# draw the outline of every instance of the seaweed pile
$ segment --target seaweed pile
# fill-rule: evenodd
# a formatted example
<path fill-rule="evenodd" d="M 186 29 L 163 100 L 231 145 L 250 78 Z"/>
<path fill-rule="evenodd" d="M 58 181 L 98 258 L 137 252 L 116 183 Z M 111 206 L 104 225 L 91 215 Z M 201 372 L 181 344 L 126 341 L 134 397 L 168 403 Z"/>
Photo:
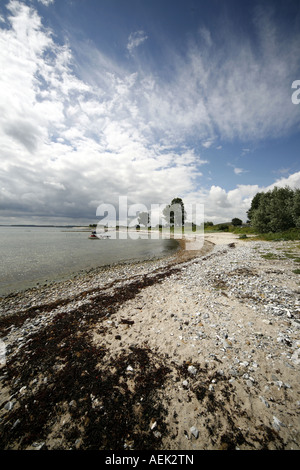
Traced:
<path fill-rule="evenodd" d="M 148 449 L 157 447 L 166 429 L 162 419 L 166 413 L 157 397 L 170 370 L 165 365 L 164 359 L 151 352 L 147 346 L 126 351 L 116 358 L 107 357 L 107 348 L 93 345 L 91 337 L 94 326 L 114 312 L 122 302 L 135 296 L 142 289 L 160 281 L 180 269 L 170 266 L 167 270 L 147 275 L 124 286 L 117 287 L 110 293 L 103 295 L 100 291 L 91 304 L 89 303 L 71 312 L 61 312 L 55 315 L 45 327 L 30 335 L 24 346 L 12 354 L 8 354 L 5 374 L 2 379 L 2 384 L 10 388 L 11 403 L 15 406 L 2 417 L 0 449 L 25 449 L 42 442 L 45 449 L 50 435 L 55 443 L 55 448 L 106 449 L 120 449 L 129 448 Z M 54 308 L 50 305 L 29 310 L 22 315 L 2 318 L 1 323 L 2 330 L 6 330 L 12 324 L 19 323 Z M 158 423 L 154 432 L 149 423 L 154 416 Z"/>

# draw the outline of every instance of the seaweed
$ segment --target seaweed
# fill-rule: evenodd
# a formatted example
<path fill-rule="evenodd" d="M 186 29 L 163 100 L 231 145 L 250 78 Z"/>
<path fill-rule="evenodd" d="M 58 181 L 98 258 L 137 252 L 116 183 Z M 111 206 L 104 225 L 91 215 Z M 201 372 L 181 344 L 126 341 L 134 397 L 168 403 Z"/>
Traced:
<path fill-rule="evenodd" d="M 19 397 L 18 406 L 3 417 L 1 425 L 2 436 L 0 444 L 0 449 L 26 449 L 37 440 L 46 440 L 64 412 L 71 416 L 71 422 L 58 432 L 62 435 L 61 448 L 75 447 L 74 438 L 81 438 L 81 449 L 121 449 L 127 446 L 137 449 L 149 449 L 157 446 L 166 430 L 163 418 L 167 413 L 157 395 L 167 377 L 169 370 L 164 361 L 147 348 L 133 348 L 129 353 L 124 351 L 116 358 L 106 357 L 108 351 L 103 347 L 97 347 L 93 345 L 91 336 L 93 328 L 100 321 L 116 311 L 121 303 L 133 298 L 141 289 L 160 281 L 178 269 L 174 268 L 151 276 L 146 276 L 124 286 L 116 287 L 111 294 L 98 292 L 92 306 L 88 303 L 82 305 L 74 311 L 57 313 L 45 327 L 30 335 L 30 341 L 7 359 L 7 373 L 3 383 L 10 387 L 11 395 Z M 130 363 L 133 367 L 134 379 L 129 387 L 126 366 Z M 150 429 L 149 422 L 154 415 L 159 423 L 155 435 Z M 27 312 L 29 316 L 36 314 L 36 310 L 32 309 Z M 20 389 L 26 390 L 20 396 Z M 44 311 L 52 308 L 46 306 Z"/>

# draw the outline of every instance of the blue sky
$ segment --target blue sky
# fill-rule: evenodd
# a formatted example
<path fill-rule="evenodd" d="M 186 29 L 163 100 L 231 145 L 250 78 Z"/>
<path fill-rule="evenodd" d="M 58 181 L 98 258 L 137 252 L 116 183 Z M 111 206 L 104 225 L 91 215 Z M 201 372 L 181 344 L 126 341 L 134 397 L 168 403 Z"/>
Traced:
<path fill-rule="evenodd" d="M 138 203 L 146 205 L 169 203 L 173 197 L 182 197 L 185 203 L 204 203 L 205 219 L 218 222 L 240 217 L 244 221 L 253 196 L 259 191 L 271 189 L 274 185 L 300 187 L 300 105 L 292 102 L 293 82 L 300 79 L 300 10 L 298 1 L 165 0 L 3 0 L 0 5 L 0 126 L 1 163 L 0 172 L 0 223 L 88 223 L 96 221 L 96 208 L 103 203 L 117 204 L 119 196 L 127 196 L 130 204 Z"/>

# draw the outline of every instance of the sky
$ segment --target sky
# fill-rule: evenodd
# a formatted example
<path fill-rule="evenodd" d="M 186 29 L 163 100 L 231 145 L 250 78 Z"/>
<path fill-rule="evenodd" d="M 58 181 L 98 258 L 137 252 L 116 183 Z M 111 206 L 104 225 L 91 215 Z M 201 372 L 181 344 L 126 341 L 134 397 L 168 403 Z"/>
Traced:
<path fill-rule="evenodd" d="M 0 8 L 0 224 L 88 224 L 97 222 L 97 208 L 103 204 L 118 206 L 119 197 L 127 197 L 128 205 L 141 204 L 150 209 L 152 204 L 168 204 L 174 197 L 181 197 L 186 204 L 203 204 L 205 220 L 220 223 L 238 217 L 245 221 L 254 194 L 280 186 L 300 187 L 300 16 L 299 1 L 183 0 L 1 0 Z"/>

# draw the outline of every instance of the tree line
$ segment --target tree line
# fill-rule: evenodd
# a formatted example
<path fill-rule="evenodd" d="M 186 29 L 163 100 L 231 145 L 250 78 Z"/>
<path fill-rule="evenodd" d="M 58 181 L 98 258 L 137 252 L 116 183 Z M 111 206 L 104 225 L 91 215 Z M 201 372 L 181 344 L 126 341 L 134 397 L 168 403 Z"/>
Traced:
<path fill-rule="evenodd" d="M 186 212 L 184 208 L 184 204 L 182 199 L 177 197 L 172 200 L 170 204 L 165 207 L 162 212 L 164 218 L 168 225 L 172 227 L 181 227 L 185 226 Z M 137 229 L 142 225 L 149 228 L 150 220 L 150 214 L 147 212 L 139 212 L 138 223 Z M 159 227 L 163 227 L 160 224 Z"/>
<path fill-rule="evenodd" d="M 254 230 L 260 233 L 277 232 L 288 230 L 292 228 L 300 228 L 300 189 L 292 189 L 287 186 L 282 188 L 274 187 L 274 189 L 266 192 L 260 192 L 256 194 L 252 200 L 251 206 L 247 213 L 248 219 L 251 226 Z"/>

